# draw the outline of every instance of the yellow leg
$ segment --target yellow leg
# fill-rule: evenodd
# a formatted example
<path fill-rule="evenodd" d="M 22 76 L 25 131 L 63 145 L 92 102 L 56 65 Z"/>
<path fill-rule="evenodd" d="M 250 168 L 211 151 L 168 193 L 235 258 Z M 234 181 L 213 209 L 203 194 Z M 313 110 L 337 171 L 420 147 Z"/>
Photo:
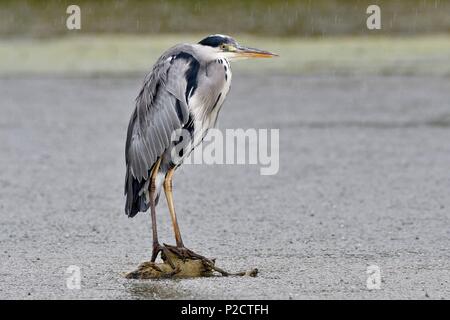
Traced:
<path fill-rule="evenodd" d="M 172 184 L 172 179 L 175 169 L 173 168 L 168 171 L 165 178 L 164 185 L 164 189 L 167 202 L 171 217 L 176 241 L 177 247 L 184 247 L 178 223 L 173 201 Z"/>
<path fill-rule="evenodd" d="M 159 170 L 161 159 L 160 157 L 155 164 L 152 172 L 150 178 L 150 203 L 151 217 L 152 225 L 153 245 L 153 249 L 151 261 L 154 262 L 159 251 L 160 247 L 158 240 L 156 221 L 155 197 L 156 189 L 156 177 Z"/>

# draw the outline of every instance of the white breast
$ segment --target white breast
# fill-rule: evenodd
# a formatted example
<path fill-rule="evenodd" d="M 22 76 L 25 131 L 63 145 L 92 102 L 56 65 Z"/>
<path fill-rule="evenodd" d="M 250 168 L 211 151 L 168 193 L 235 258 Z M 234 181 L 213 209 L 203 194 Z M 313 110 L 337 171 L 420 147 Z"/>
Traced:
<path fill-rule="evenodd" d="M 232 74 L 229 62 L 225 59 L 214 60 L 213 64 L 209 66 L 205 72 L 206 77 L 203 82 L 199 82 L 197 90 L 188 101 L 189 107 L 195 121 L 192 146 L 195 147 L 202 141 L 208 130 L 216 125 L 219 112 L 223 104 L 230 89 Z"/>

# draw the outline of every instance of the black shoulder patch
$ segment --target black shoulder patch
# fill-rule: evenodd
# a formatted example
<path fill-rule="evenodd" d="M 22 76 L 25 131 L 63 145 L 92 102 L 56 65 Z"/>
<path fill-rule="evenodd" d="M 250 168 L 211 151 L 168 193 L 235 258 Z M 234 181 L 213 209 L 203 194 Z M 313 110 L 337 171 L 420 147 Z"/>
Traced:
<path fill-rule="evenodd" d="M 195 59 L 191 54 L 190 54 L 183 51 L 174 56 L 172 60 L 170 61 L 172 62 L 176 59 L 184 59 L 188 61 L 192 59 L 196 60 Z"/>
<path fill-rule="evenodd" d="M 186 82 L 187 80 L 187 85 L 185 95 L 186 102 L 188 101 L 189 97 L 193 95 L 198 85 L 198 72 L 200 68 L 200 64 L 196 58 L 190 54 L 185 52 L 181 52 L 175 56 L 173 60 L 178 59 L 183 59 L 189 62 L 189 67 L 185 74 Z"/>

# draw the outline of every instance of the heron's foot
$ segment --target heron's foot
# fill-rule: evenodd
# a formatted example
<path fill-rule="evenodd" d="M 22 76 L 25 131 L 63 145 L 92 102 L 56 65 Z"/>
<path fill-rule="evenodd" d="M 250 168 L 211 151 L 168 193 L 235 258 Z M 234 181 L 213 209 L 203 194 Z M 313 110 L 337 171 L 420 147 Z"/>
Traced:
<path fill-rule="evenodd" d="M 158 255 L 161 251 L 161 259 L 169 264 L 174 270 L 176 269 L 175 265 L 172 261 L 170 257 L 170 254 L 165 244 L 164 246 L 158 243 L 154 243 L 153 245 L 151 261 L 149 262 L 153 263 L 155 262 Z"/>

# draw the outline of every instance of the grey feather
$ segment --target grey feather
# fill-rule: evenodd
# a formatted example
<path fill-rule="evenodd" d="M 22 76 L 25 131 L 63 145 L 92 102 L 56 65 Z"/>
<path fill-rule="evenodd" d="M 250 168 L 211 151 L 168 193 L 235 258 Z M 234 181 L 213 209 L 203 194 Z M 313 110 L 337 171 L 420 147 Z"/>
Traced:
<path fill-rule="evenodd" d="M 179 51 L 174 48 L 165 53 L 157 62 L 153 68 L 152 72 L 147 75 L 142 88 L 136 100 L 136 107 L 130 121 L 129 126 L 126 147 L 126 162 L 132 176 L 140 182 L 143 179 L 147 180 L 149 172 L 159 156 L 163 154 L 164 150 L 170 146 L 170 139 L 173 131 L 182 127 L 187 121 L 189 112 L 187 102 L 185 98 L 187 83 L 185 76 L 186 71 L 189 67 L 190 62 L 183 59 L 170 59 L 172 52 Z M 177 112 L 177 101 L 179 106 L 182 110 L 183 119 L 179 119 Z"/>

